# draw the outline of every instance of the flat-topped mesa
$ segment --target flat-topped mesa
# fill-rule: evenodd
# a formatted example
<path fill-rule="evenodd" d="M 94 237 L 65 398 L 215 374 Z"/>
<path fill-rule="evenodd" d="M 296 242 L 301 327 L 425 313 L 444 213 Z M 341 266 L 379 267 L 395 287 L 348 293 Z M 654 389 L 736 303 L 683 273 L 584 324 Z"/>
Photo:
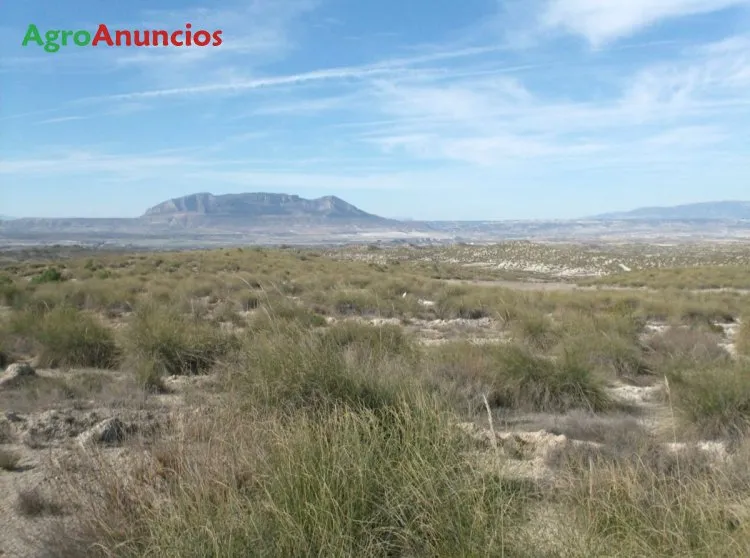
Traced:
<path fill-rule="evenodd" d="M 380 217 L 370 214 L 334 196 L 327 196 L 315 199 L 306 199 L 296 195 L 258 192 L 252 193 L 217 195 L 209 193 L 198 193 L 172 199 L 159 204 L 147 210 L 142 217 L 192 215 L 245 217 L 317 217 L 339 219 L 381 220 Z"/>

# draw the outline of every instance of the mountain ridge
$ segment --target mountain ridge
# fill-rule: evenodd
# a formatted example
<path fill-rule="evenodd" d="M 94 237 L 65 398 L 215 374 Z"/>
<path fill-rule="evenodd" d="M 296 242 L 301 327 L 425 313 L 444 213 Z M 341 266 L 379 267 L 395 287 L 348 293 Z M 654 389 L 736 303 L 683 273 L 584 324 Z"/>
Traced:
<path fill-rule="evenodd" d="M 201 192 L 171 199 L 160 203 L 146 210 L 140 219 L 194 217 L 225 218 L 252 218 L 256 219 L 271 218 L 304 218 L 322 220 L 336 220 L 389 221 L 384 218 L 364 211 L 335 196 L 324 196 L 319 198 L 307 199 L 295 194 L 257 192 L 216 195 L 206 192 Z"/>
<path fill-rule="evenodd" d="M 656 206 L 636 208 L 632 210 L 616 212 L 610 212 L 592 216 L 588 219 L 599 220 L 628 220 L 632 219 L 653 220 L 750 220 L 750 201 L 727 200 L 723 201 L 702 202 L 669 206 Z"/>

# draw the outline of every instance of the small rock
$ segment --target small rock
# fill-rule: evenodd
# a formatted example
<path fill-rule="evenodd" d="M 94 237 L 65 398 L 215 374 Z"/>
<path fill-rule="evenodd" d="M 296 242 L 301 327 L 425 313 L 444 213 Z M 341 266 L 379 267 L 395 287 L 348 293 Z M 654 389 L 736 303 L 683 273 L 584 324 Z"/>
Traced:
<path fill-rule="evenodd" d="M 119 418 L 110 418 L 102 421 L 77 437 L 80 444 L 86 446 L 94 443 L 107 444 L 116 444 L 122 441 L 127 432 L 126 426 Z"/>
<path fill-rule="evenodd" d="M 25 422 L 25 418 L 13 411 L 7 411 L 5 414 L 5 418 L 10 422 Z"/>
<path fill-rule="evenodd" d="M 21 362 L 23 363 L 14 363 L 9 366 L 8 367 L 3 375 L 0 379 L 0 388 L 9 388 L 14 387 L 20 383 L 25 378 L 31 377 L 37 375 L 33 367 L 27 363 Z"/>

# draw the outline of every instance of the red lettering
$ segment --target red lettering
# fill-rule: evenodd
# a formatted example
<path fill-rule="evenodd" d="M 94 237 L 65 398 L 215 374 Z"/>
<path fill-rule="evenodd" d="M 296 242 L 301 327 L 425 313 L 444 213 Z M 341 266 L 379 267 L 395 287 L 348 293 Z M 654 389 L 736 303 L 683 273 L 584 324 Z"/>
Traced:
<path fill-rule="evenodd" d="M 94 37 L 92 41 L 92 46 L 97 46 L 100 40 L 106 42 L 108 46 L 115 46 L 111 36 L 110 32 L 105 24 L 100 24 Z"/>
<path fill-rule="evenodd" d="M 178 36 L 182 35 L 183 31 L 176 31 L 172 33 L 171 38 L 171 42 L 173 46 L 183 46 L 184 43 L 182 41 L 178 41 Z"/>
<path fill-rule="evenodd" d="M 223 42 L 221 37 L 222 31 L 218 30 L 213 33 L 213 37 L 214 41 L 212 45 L 213 46 L 220 46 Z"/>
<path fill-rule="evenodd" d="M 186 45 L 188 46 L 192 46 L 192 34 L 190 30 L 193 26 L 189 23 L 187 23 L 186 26 L 187 31 L 186 32 Z"/>
<path fill-rule="evenodd" d="M 135 46 L 150 46 L 150 35 L 148 31 L 142 31 L 134 30 L 133 41 Z"/>
<path fill-rule="evenodd" d="M 153 31 L 153 38 L 152 42 L 153 46 L 159 46 L 159 42 L 158 38 L 161 37 L 163 41 L 161 46 L 169 46 L 169 36 L 167 32 L 168 31 L 160 30 L 158 31 Z"/>
<path fill-rule="evenodd" d="M 211 37 L 210 33 L 204 30 L 200 30 L 195 33 L 193 38 L 195 45 L 202 47 L 207 46 L 211 41 Z"/>
<path fill-rule="evenodd" d="M 126 46 L 131 46 L 132 40 L 130 31 L 124 30 L 117 30 L 115 34 L 115 41 L 118 46 L 122 46 L 123 38 Z"/>

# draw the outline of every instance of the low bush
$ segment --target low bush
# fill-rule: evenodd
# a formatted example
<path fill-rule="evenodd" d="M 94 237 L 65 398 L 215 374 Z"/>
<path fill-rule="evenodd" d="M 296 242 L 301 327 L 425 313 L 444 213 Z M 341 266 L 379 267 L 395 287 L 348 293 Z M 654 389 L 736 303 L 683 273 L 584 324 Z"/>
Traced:
<path fill-rule="evenodd" d="M 491 405 L 508 409 L 542 412 L 562 412 L 572 409 L 584 409 L 594 411 L 602 411 L 610 408 L 612 404 L 599 377 L 592 372 L 587 364 L 571 353 L 566 353 L 557 359 L 536 355 L 523 345 L 475 345 L 464 342 L 455 342 L 441 346 L 432 352 L 434 372 L 452 382 L 454 393 L 468 395 L 475 399 L 484 395 Z"/>
<path fill-rule="evenodd" d="M 722 366 L 703 367 L 685 371 L 670 384 L 672 388 L 673 401 L 686 429 L 691 430 L 702 437 L 714 439 L 722 438 L 739 439 L 750 432 L 750 363 L 741 362 Z"/>
<path fill-rule="evenodd" d="M 388 408 L 401 398 L 409 396 L 415 380 L 404 374 L 404 356 L 386 351 L 377 338 L 379 328 L 368 326 L 372 331 L 362 330 L 338 329 L 318 335 L 295 323 L 288 323 L 275 330 L 251 333 L 235 361 L 228 367 L 226 377 L 231 384 L 231 392 L 244 393 L 244 400 L 251 406 L 261 406 L 292 411 L 298 409 L 324 410 L 333 405 L 346 405 L 356 409 L 361 408 L 380 410 Z"/>
<path fill-rule="evenodd" d="M 237 339 L 211 324 L 179 313 L 175 308 L 151 303 L 145 303 L 137 308 L 132 320 L 125 332 L 125 346 L 127 353 L 128 365 L 135 370 L 139 378 L 146 386 L 159 387 L 161 378 L 167 375 L 204 373 L 208 371 L 222 358 L 238 347 Z"/>
<path fill-rule="evenodd" d="M 60 282 L 64 280 L 63 276 L 60 271 L 55 268 L 47 268 L 40 274 L 36 276 L 32 277 L 30 283 L 33 285 L 47 283 Z"/>
<path fill-rule="evenodd" d="M 92 315 L 68 306 L 59 306 L 47 311 L 28 310 L 15 312 L 11 317 L 9 325 L 10 334 L 30 339 L 37 352 L 38 362 L 41 367 L 80 367 L 113 368 L 117 366 L 120 354 L 112 331 Z"/>

